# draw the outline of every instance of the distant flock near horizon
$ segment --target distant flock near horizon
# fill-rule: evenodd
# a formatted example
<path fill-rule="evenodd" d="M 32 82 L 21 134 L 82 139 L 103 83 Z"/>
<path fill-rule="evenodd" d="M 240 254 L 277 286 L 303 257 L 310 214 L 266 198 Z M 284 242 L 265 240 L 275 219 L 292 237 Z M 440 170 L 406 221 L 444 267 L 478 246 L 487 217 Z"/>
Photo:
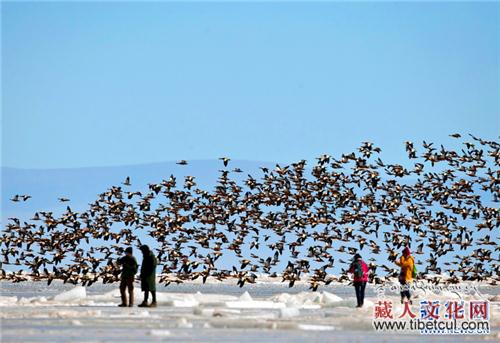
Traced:
<path fill-rule="evenodd" d="M 347 270 L 354 254 L 359 253 L 369 262 L 370 282 L 380 284 L 399 274 L 394 263 L 404 246 L 409 246 L 417 258 L 419 277 L 434 283 L 457 283 L 461 280 L 485 281 L 495 286 L 499 280 L 499 239 L 500 212 L 497 206 L 500 195 L 500 143 L 472 136 L 467 141 L 459 134 L 451 134 L 461 145 L 456 151 L 424 141 L 419 151 L 412 142 L 405 142 L 410 167 L 382 162 L 381 149 L 366 141 L 357 150 L 335 158 L 326 154 L 318 157 L 309 174 L 305 172 L 306 160 L 271 169 L 262 167 L 260 177 L 248 175 L 241 183 L 232 179 L 231 174 L 244 172 L 237 167 L 230 169 L 231 158 L 222 157 L 220 175 L 214 188 L 210 190 L 198 189 L 196 178 L 190 175 L 179 181 L 173 174 L 158 183 L 149 183 L 146 191 L 131 190 L 131 177 L 101 193 L 85 212 L 75 212 L 68 205 L 60 217 L 51 212 L 37 211 L 30 219 L 10 218 L 2 230 L 0 238 L 2 265 L 0 279 L 18 282 L 29 280 L 62 280 L 66 283 L 89 285 L 99 281 L 110 283 L 119 281 L 119 267 L 115 262 L 128 246 L 137 247 L 148 240 L 159 261 L 160 283 L 168 284 L 201 278 L 204 282 L 210 277 L 219 280 L 234 279 L 240 287 L 247 283 L 255 283 L 259 273 L 279 278 L 291 287 L 307 273 L 310 288 L 314 290 L 333 281 L 348 282 Z M 30 201 L 31 195 L 17 195 L 10 199 L 14 202 Z M 20 271 L 7 272 L 2 267 L 15 264 Z M 224 264 L 237 258 L 238 264 L 223 269 Z M 61 203 L 71 203 L 69 198 L 59 197 Z M 335 268 L 341 271 L 337 277 L 332 275 Z M 188 161 L 180 160 L 178 165 L 187 165 Z M 435 276 L 446 272 L 447 278 Z"/>

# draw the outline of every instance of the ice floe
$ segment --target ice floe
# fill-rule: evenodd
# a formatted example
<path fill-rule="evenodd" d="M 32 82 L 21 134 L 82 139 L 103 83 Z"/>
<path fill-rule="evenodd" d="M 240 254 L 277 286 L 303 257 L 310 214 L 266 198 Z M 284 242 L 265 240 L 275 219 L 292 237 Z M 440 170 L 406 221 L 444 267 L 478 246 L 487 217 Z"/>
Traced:
<path fill-rule="evenodd" d="M 324 325 L 320 325 L 302 324 L 298 324 L 298 329 L 303 330 L 308 330 L 321 331 L 332 330 L 336 329 L 332 326 Z"/>
<path fill-rule="evenodd" d="M 150 330 L 149 334 L 153 336 L 170 336 L 171 334 L 169 330 L 165 330 L 153 329 L 155 330 Z"/>
<path fill-rule="evenodd" d="M 82 299 L 86 298 L 86 291 L 85 287 L 81 286 L 77 286 L 72 289 L 68 291 L 63 292 L 53 297 L 52 300 L 60 302 L 69 301 L 73 301 Z"/>
<path fill-rule="evenodd" d="M 300 315 L 300 310 L 297 308 L 292 308 L 288 307 L 290 308 L 281 308 L 279 313 L 279 317 L 282 318 L 289 318 L 296 317 Z"/>
<path fill-rule="evenodd" d="M 0 306 L 7 306 L 14 305 L 16 304 L 18 300 L 17 296 L 0 296 Z"/>

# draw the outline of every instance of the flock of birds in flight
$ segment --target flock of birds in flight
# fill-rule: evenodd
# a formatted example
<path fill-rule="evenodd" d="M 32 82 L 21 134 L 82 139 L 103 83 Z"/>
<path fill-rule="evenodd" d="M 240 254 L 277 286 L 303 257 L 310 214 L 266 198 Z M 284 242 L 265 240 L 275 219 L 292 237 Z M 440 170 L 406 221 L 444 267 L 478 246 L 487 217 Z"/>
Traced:
<path fill-rule="evenodd" d="M 172 175 L 161 182 L 148 184 L 147 191 L 132 191 L 130 178 L 104 192 L 83 212 L 73 211 L 69 205 L 60 217 L 50 212 L 38 211 L 27 222 L 11 217 L 0 234 L 2 265 L 18 265 L 19 271 L 9 272 L 2 269 L 0 278 L 16 282 L 31 280 L 45 280 L 50 284 L 55 278 L 74 284 L 90 285 L 100 280 L 109 283 L 119 281 L 119 268 L 115 262 L 127 246 L 140 246 L 146 238 L 155 242 L 153 247 L 159 262 L 160 282 L 166 285 L 200 278 L 204 282 L 210 277 L 218 280 L 235 279 L 240 288 L 246 283 L 254 283 L 261 274 L 280 279 L 291 287 L 304 277 L 314 290 L 333 281 L 350 281 L 346 271 L 353 255 L 359 251 L 367 260 L 370 270 L 370 282 L 381 284 L 398 275 L 394 262 L 403 247 L 410 246 L 416 256 L 421 278 L 433 282 L 457 283 L 461 280 L 479 280 L 495 285 L 499 279 L 498 228 L 500 224 L 500 211 L 495 205 L 500 197 L 500 146 L 498 142 L 480 139 L 471 135 L 472 142 L 457 142 L 461 146 L 453 151 L 424 141 L 420 154 L 412 142 L 406 142 L 407 166 L 384 163 L 379 156 L 381 149 L 365 141 L 356 152 L 341 155 L 338 159 L 325 155 L 319 157 L 308 173 L 305 160 L 272 169 L 262 167 L 262 177 L 256 179 L 250 175 L 238 183 L 229 176 L 242 172 L 239 168 L 229 169 L 230 158 L 221 158 L 224 167 L 213 190 L 209 191 L 198 188 L 195 176 L 186 176 L 182 182 Z M 224 268 L 224 255 L 230 255 L 239 262 Z M 30 195 L 16 195 L 11 200 L 15 202 L 29 201 Z M 342 270 L 336 276 L 332 272 L 334 267 Z M 461 139 L 460 134 L 452 134 L 453 139 Z M 69 202 L 68 198 L 59 198 L 59 202 Z M 178 165 L 188 165 L 183 159 Z M 446 279 L 438 276 L 447 273 Z"/>

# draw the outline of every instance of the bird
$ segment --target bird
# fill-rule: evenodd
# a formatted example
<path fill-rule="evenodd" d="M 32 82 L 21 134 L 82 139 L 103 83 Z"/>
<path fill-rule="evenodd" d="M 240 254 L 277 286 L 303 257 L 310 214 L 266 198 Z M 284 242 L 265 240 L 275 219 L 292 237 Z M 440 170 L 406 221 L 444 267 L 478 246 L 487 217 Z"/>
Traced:
<path fill-rule="evenodd" d="M 124 246 L 140 246 L 145 237 L 153 242 L 162 272 L 159 282 L 169 285 L 199 279 L 205 283 L 209 277 L 221 281 L 231 278 L 240 288 L 253 283 L 263 274 L 279 279 L 291 288 L 304 279 L 313 292 L 333 282 L 349 283 L 347 272 L 351 256 L 356 253 L 370 255 L 370 281 L 379 284 L 392 281 L 398 274 L 394 264 L 404 246 L 414 246 L 422 276 L 449 270 L 449 277 L 427 277 L 428 282 L 453 284 L 461 281 L 481 281 L 498 284 L 498 245 L 495 234 L 499 226 L 500 211 L 490 199 L 500 198 L 500 143 L 468 134 L 466 138 L 453 133 L 452 137 L 463 143 L 458 149 L 450 149 L 437 142 L 423 141 L 420 146 L 408 140 L 404 142 L 405 155 L 403 160 L 390 163 L 383 160 L 382 151 L 375 143 L 364 140 L 357 149 L 337 155 L 322 154 L 310 163 L 303 159 L 294 163 L 259 167 L 258 175 L 244 174 L 241 169 L 221 170 L 213 187 L 207 188 L 193 175 L 183 175 L 180 183 L 174 174 L 162 180 L 151 180 L 147 187 L 132 189 L 129 177 L 97 195 L 87 208 L 78 212 L 70 207 L 52 212 L 38 210 L 25 218 L 10 217 L 0 235 L 0 254 L 3 265 L 14 265 L 24 273 L 2 271 L 0 278 L 14 282 L 22 282 L 29 279 L 46 280 L 49 285 L 56 279 L 66 283 L 90 285 L 100 280 L 106 283 L 118 282 L 119 271 L 113 261 L 122 253 Z M 15 195 L 9 200 L 16 202 L 28 200 L 31 196 Z M 221 157 L 225 168 L 231 159 Z M 467 251 L 461 255 L 450 256 L 455 251 Z M 61 197 L 60 202 L 70 201 Z"/>
<path fill-rule="evenodd" d="M 226 157 L 221 157 L 218 159 L 223 161 L 224 168 L 225 167 L 227 167 L 230 160 L 230 158 Z"/>
<path fill-rule="evenodd" d="M 20 195 L 16 194 L 15 196 L 10 199 L 11 201 L 16 202 L 22 201 L 24 202 L 33 197 L 30 195 Z"/>

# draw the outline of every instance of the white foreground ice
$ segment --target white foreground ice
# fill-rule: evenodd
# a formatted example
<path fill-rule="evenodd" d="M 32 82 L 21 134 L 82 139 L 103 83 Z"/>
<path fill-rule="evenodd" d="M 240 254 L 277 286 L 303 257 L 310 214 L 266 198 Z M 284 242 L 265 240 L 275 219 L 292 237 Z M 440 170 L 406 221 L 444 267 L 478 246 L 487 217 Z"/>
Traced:
<path fill-rule="evenodd" d="M 350 287 L 337 285 L 324 290 L 313 292 L 306 290 L 291 292 L 288 288 L 277 285 L 259 284 L 248 290 L 225 286 L 211 286 L 210 291 L 205 294 L 203 286 L 196 286 L 192 292 L 181 292 L 192 286 L 177 287 L 174 292 L 164 288 L 157 292 L 158 308 L 119 308 L 120 296 L 118 285 L 105 285 L 98 289 L 64 285 L 57 293 L 47 294 L 52 290 L 40 283 L 30 282 L 13 287 L 2 282 L 0 300 L 0 318 L 2 322 L 2 341 L 34 341 L 57 342 L 76 341 L 142 341 L 146 340 L 203 341 L 257 341 L 262 337 L 272 337 L 271 341 L 302 342 L 311 340 L 330 342 L 334 335 L 345 341 L 386 341 L 391 334 L 374 333 L 372 326 L 374 306 L 377 298 L 373 293 L 365 299 L 365 306 L 360 309 L 355 308 L 354 290 Z M 500 324 L 499 319 L 500 298 L 497 291 L 493 294 L 473 295 L 461 294 L 464 300 L 469 300 L 487 297 L 491 302 L 491 326 L 497 329 Z M 415 291 L 414 296 L 446 300 L 458 298 L 458 294 L 451 292 L 434 293 Z M 395 313 L 403 312 L 398 296 L 388 297 L 393 300 Z M 412 341 L 421 340 L 421 335 L 407 334 L 397 338 Z M 135 287 L 135 305 L 142 301 L 141 288 Z M 473 339 L 500 338 L 496 329 L 490 336 L 478 336 Z M 455 342 L 467 337 L 448 337 Z"/>

